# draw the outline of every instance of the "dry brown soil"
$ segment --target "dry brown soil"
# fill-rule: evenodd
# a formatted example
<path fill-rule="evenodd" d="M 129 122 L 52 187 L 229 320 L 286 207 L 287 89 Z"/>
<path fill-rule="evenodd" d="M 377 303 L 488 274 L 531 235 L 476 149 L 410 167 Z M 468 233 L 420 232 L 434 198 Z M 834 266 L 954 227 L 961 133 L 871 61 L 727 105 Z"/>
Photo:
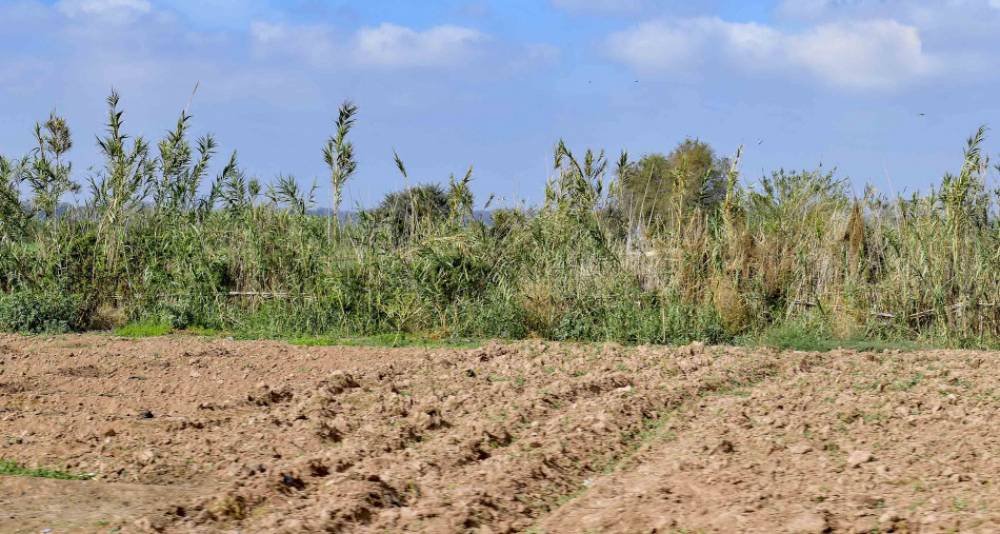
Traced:
<path fill-rule="evenodd" d="M 570 345 L 529 342 L 467 350 L 293 347 L 277 342 L 210 340 L 183 336 L 137 340 L 85 335 L 48 338 L 0 337 L 0 458 L 39 467 L 96 475 L 90 482 L 0 476 L 0 532 L 449 532 L 622 533 L 769 532 L 1000 532 L 1000 425 L 1000 375 L 994 353 L 964 351 L 797 353 L 695 345 L 679 348 Z"/>

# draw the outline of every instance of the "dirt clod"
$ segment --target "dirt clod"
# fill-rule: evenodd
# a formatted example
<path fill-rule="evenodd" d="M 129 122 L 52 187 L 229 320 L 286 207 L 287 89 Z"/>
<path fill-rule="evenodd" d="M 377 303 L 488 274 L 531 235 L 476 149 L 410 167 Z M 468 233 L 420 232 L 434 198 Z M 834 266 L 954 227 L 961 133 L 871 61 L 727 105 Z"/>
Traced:
<path fill-rule="evenodd" d="M 857 451 L 851 452 L 847 458 L 847 464 L 849 467 L 856 468 L 864 464 L 872 461 L 873 457 L 871 452 L 859 450 Z"/>
<path fill-rule="evenodd" d="M 812 446 L 806 443 L 800 443 L 792 446 L 788 449 L 790 453 L 798 455 L 806 454 L 812 451 Z"/>
<path fill-rule="evenodd" d="M 803 512 L 792 519 L 786 527 L 786 531 L 791 534 L 822 534 L 829 531 L 830 527 L 826 518 L 821 514 L 814 512 Z"/>
<path fill-rule="evenodd" d="M 713 452 L 719 454 L 730 454 L 734 452 L 735 448 L 731 441 L 727 440 L 722 440 L 715 448 Z"/>

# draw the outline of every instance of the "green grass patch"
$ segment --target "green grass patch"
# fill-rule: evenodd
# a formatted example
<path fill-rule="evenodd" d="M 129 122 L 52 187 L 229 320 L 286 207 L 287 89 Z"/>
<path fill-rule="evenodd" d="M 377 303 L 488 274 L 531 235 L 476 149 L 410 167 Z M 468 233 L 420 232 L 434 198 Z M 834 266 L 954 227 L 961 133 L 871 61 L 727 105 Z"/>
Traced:
<path fill-rule="evenodd" d="M 114 336 L 136 338 L 161 336 L 173 333 L 173 327 L 168 324 L 152 322 L 133 322 L 114 329 L 113 332 Z"/>
<path fill-rule="evenodd" d="M 829 335 L 821 325 L 810 322 L 793 322 L 783 323 L 767 330 L 757 340 L 744 340 L 743 344 L 765 346 L 781 350 L 794 350 L 816 352 L 826 352 L 839 349 L 880 352 L 894 349 L 909 351 L 934 347 L 929 344 L 903 340 L 893 340 L 871 339 L 860 337 L 843 339 Z"/>
<path fill-rule="evenodd" d="M 9 460 L 0 459 L 0 476 L 16 476 L 42 478 L 65 480 L 90 480 L 94 475 L 86 474 L 74 474 L 62 471 L 42 468 L 27 468 L 16 462 Z"/>

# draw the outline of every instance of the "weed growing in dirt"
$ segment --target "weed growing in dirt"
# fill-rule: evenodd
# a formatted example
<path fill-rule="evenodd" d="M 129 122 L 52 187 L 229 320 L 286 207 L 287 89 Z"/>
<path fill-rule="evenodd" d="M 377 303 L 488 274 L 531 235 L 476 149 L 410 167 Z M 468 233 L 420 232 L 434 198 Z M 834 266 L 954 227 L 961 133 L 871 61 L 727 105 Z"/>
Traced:
<path fill-rule="evenodd" d="M 41 468 L 27 468 L 14 461 L 0 459 L 0 476 L 18 476 L 67 480 L 88 480 L 94 477 L 88 474 L 73 474 L 61 471 Z"/>
<path fill-rule="evenodd" d="M 668 155 L 651 154 L 633 162 L 625 151 L 615 160 L 596 150 L 574 151 L 559 141 L 541 205 L 473 212 L 472 169 L 444 184 L 416 183 L 399 155 L 395 162 L 408 187 L 387 196 L 378 207 L 349 214 L 339 212 L 344 190 L 358 165 L 350 135 L 360 110 L 345 102 L 325 145 L 317 148 L 317 167 L 325 165 L 333 191 L 327 216 L 316 211 L 314 190 L 287 175 L 266 183 L 244 171 L 234 151 L 216 166 L 218 144 L 212 136 L 190 139 L 191 117 L 184 112 L 163 138 L 153 143 L 128 131 L 117 93 L 109 96 L 106 132 L 98 141 L 104 161 L 85 176 L 74 175 L 69 162 L 72 135 L 65 121 L 53 115 L 36 129 L 40 147 L 23 157 L 0 157 L 0 329 L 30 333 L 114 328 L 119 335 L 142 336 L 172 331 L 223 331 L 239 337 L 292 339 L 300 343 L 351 342 L 387 346 L 415 344 L 410 339 L 450 340 L 535 338 L 626 343 L 759 342 L 776 347 L 806 349 L 891 347 L 905 341 L 961 347 L 994 347 L 1000 339 L 1000 215 L 1000 197 L 985 186 L 995 170 L 984 152 L 985 128 L 969 138 L 958 170 L 927 193 L 887 198 L 870 188 L 857 197 L 845 181 L 825 171 L 775 172 L 751 184 L 740 179 L 739 156 L 719 159 L 707 144 L 688 140 Z M 84 183 L 90 187 L 82 205 L 60 204 L 63 195 Z"/>
<path fill-rule="evenodd" d="M 925 376 L 923 373 L 917 372 L 907 379 L 894 382 L 891 387 L 894 391 L 908 391 L 920 384 L 924 380 Z"/>

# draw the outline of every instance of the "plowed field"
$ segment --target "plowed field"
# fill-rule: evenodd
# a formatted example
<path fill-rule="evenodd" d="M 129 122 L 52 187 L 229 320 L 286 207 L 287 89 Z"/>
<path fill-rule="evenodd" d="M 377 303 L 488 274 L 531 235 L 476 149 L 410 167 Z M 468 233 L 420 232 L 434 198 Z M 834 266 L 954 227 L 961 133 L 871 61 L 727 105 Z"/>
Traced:
<path fill-rule="evenodd" d="M 182 336 L 134 340 L 87 335 L 44 338 L 0 336 L 0 459 L 75 474 L 93 474 L 92 480 L 59 480 L 14 476 L 0 477 L 0 532 L 411 532 L 1000 532 L 1000 424 L 1000 375 L 995 354 L 963 351 L 806 353 L 695 345 L 678 348 L 528 342 L 471 349 L 300 348 L 276 342 L 213 340 Z"/>

